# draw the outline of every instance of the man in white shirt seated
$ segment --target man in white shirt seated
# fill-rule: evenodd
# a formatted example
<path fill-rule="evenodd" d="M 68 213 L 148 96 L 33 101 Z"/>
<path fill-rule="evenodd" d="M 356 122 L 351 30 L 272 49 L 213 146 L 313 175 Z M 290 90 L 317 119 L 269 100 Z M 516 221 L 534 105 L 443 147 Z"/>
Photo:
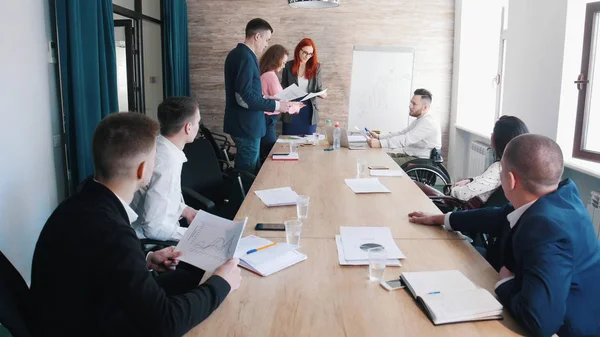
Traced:
<path fill-rule="evenodd" d="M 158 106 L 158 119 L 160 123 L 160 134 L 157 139 L 155 168 L 149 185 L 135 193 L 131 206 L 140 217 L 132 224 L 139 238 L 146 238 L 158 240 L 170 240 L 177 241 L 181 239 L 185 232 L 186 228 L 180 226 L 179 221 L 182 217 L 190 224 L 198 211 L 184 204 L 181 188 L 181 176 L 182 166 L 187 160 L 183 150 L 185 145 L 194 141 L 198 133 L 200 120 L 200 114 L 198 104 L 190 97 L 169 97 Z"/>
<path fill-rule="evenodd" d="M 374 148 L 384 148 L 396 150 L 397 153 L 392 155 L 394 159 L 400 166 L 409 161 L 418 158 L 430 158 L 431 150 L 434 148 L 440 149 L 442 145 L 441 140 L 441 129 L 439 124 L 429 112 L 432 100 L 432 95 L 427 89 L 416 89 L 410 103 L 409 111 L 409 115 L 417 118 L 411 124 L 402 131 L 381 135 L 371 132 L 370 136 L 374 137 L 368 140 L 368 144 Z"/>

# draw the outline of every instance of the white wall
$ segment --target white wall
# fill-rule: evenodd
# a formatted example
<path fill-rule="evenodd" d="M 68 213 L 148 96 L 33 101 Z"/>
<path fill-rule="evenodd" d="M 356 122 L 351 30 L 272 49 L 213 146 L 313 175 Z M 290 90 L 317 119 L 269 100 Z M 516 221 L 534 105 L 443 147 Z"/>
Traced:
<path fill-rule="evenodd" d="M 0 55 L 0 91 L 2 95 L 2 106 L 0 113 L 3 127 L 0 133 L 0 149 L 2 156 L 0 167 L 0 249 L 15 265 L 27 281 L 29 281 L 33 250 L 40 231 L 48 217 L 64 194 L 62 153 L 59 148 L 54 148 L 52 135 L 59 133 L 59 117 L 56 86 L 55 65 L 48 62 L 48 41 L 51 36 L 51 28 L 48 1 L 22 0 L 4 2 L 0 17 L 0 42 L 4 47 Z"/>
<path fill-rule="evenodd" d="M 566 22 L 567 0 L 510 0 L 509 5 L 507 43 L 504 86 L 503 115 L 513 115 L 522 119 L 527 125 L 531 132 L 541 134 L 556 139 L 560 98 Z"/>

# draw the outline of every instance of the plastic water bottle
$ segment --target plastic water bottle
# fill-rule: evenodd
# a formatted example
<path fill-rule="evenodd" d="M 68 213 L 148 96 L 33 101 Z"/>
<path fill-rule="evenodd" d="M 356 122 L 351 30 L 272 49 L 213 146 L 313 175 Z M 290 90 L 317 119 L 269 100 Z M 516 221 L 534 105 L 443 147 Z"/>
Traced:
<path fill-rule="evenodd" d="M 329 129 L 333 129 L 334 128 L 331 120 L 327 119 L 326 121 L 325 132 L 325 140 L 326 144 L 328 142 L 327 135 L 329 131 Z"/>
<path fill-rule="evenodd" d="M 341 130 L 339 125 L 340 124 L 336 122 L 335 127 L 333 134 L 334 139 L 333 142 L 333 146 L 334 150 L 340 149 L 341 147 Z"/>

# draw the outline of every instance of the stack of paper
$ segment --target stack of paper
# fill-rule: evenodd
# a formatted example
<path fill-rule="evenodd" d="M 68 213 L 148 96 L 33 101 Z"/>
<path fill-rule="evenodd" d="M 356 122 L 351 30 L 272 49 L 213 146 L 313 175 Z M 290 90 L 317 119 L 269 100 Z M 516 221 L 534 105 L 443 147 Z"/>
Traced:
<path fill-rule="evenodd" d="M 503 306 L 486 290 L 478 288 L 458 270 L 448 270 L 446 271 L 407 272 L 401 273 L 401 278 L 411 293 L 423 306 L 429 317 L 435 325 L 441 324 L 494 319 L 501 319 Z"/>
<path fill-rule="evenodd" d="M 351 143 L 365 143 L 367 140 L 367 138 L 363 135 L 348 135 L 348 142 Z"/>
<path fill-rule="evenodd" d="M 279 155 L 275 154 L 272 156 L 272 160 L 275 161 L 298 161 L 299 159 L 299 153 L 297 152 L 292 152 L 286 155 Z"/>
<path fill-rule="evenodd" d="M 241 239 L 237 250 L 235 256 L 240 259 L 240 266 L 261 276 L 267 276 L 307 259 L 307 255 L 297 252 L 294 247 L 285 243 L 278 243 L 273 246 L 248 254 L 249 251 L 272 244 L 272 241 L 251 235 Z"/>
<path fill-rule="evenodd" d="M 280 138 L 278 138 L 276 142 L 284 144 L 293 142 L 302 144 L 304 143 L 308 143 L 314 140 L 314 139 L 313 135 L 308 135 L 303 137 L 297 136 L 284 136 Z M 321 141 L 325 139 L 325 135 L 323 134 L 319 134 L 318 136 L 318 140 Z"/>
<path fill-rule="evenodd" d="M 340 229 L 340 235 L 336 235 L 336 242 L 339 260 L 340 265 L 369 265 L 368 251 L 360 246 L 371 244 L 380 245 L 386 249 L 388 266 L 402 266 L 400 259 L 405 259 L 406 257 L 397 246 L 392 237 L 391 230 L 387 227 L 346 227 L 342 226 Z"/>
<path fill-rule="evenodd" d="M 403 175 L 403 171 L 399 170 L 370 170 L 370 175 L 373 176 L 392 177 L 398 177 Z"/>
<path fill-rule="evenodd" d="M 279 188 L 264 190 L 255 191 L 255 193 L 267 207 L 278 206 L 283 206 L 296 205 L 298 197 L 298 194 L 289 187 L 282 187 L 284 188 Z"/>
<path fill-rule="evenodd" d="M 182 252 L 183 254 L 180 260 L 193 265 L 210 273 L 214 272 L 215 269 L 233 257 L 237 249 L 242 234 L 245 228 L 248 218 L 243 221 L 234 222 L 199 210 L 197 214 L 175 249 Z"/>
<path fill-rule="evenodd" d="M 378 178 L 364 178 L 362 179 L 345 179 L 346 185 L 350 187 L 354 193 L 360 194 L 363 193 L 391 193 L 391 191 L 380 182 Z"/>
<path fill-rule="evenodd" d="M 369 259 L 363 260 L 346 260 L 343 249 L 340 235 L 335 236 L 336 241 L 336 245 L 338 253 L 338 260 L 340 265 L 369 265 Z M 389 266 L 403 266 L 399 259 L 388 259 L 386 265 Z"/>

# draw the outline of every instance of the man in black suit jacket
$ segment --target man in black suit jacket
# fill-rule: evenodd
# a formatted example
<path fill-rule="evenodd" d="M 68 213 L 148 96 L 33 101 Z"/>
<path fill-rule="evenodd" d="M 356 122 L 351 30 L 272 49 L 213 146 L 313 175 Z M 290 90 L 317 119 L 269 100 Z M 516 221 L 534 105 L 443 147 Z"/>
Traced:
<path fill-rule="evenodd" d="M 496 285 L 495 291 L 500 301 L 528 331 L 533 336 L 550 336 L 556 333 L 561 336 L 600 336 L 600 289 L 597 284 L 600 279 L 600 245 L 596 236 L 588 213 L 580 198 L 575 184 L 569 179 L 560 182 L 563 170 L 563 156 L 559 146 L 552 140 L 543 136 L 527 134 L 515 138 L 509 142 L 502 158 L 501 184 L 507 198 L 511 204 L 501 207 L 454 213 L 450 216 L 425 214 L 419 211 L 409 214 L 412 222 L 429 225 L 443 224 L 450 229 L 481 226 L 499 231 L 507 231 L 500 263 L 499 281 Z"/>
<path fill-rule="evenodd" d="M 237 260 L 230 260 L 218 269 L 206 282 L 198 286 L 204 272 L 189 266 L 174 270 L 179 254 L 170 247 L 144 256 L 140 242 L 130 224 L 137 216 L 129 206 L 135 191 L 148 183 L 153 171 L 158 123 L 139 113 L 119 113 L 107 117 L 98 124 L 93 139 L 95 177 L 84 184 L 81 190 L 63 202 L 51 215 L 40 234 L 33 257 L 31 290 L 37 319 L 36 326 L 38 336 L 181 336 L 208 317 L 220 304 L 231 291 L 239 287 L 241 278 Z M 166 271 L 155 278 L 148 269 Z"/>

